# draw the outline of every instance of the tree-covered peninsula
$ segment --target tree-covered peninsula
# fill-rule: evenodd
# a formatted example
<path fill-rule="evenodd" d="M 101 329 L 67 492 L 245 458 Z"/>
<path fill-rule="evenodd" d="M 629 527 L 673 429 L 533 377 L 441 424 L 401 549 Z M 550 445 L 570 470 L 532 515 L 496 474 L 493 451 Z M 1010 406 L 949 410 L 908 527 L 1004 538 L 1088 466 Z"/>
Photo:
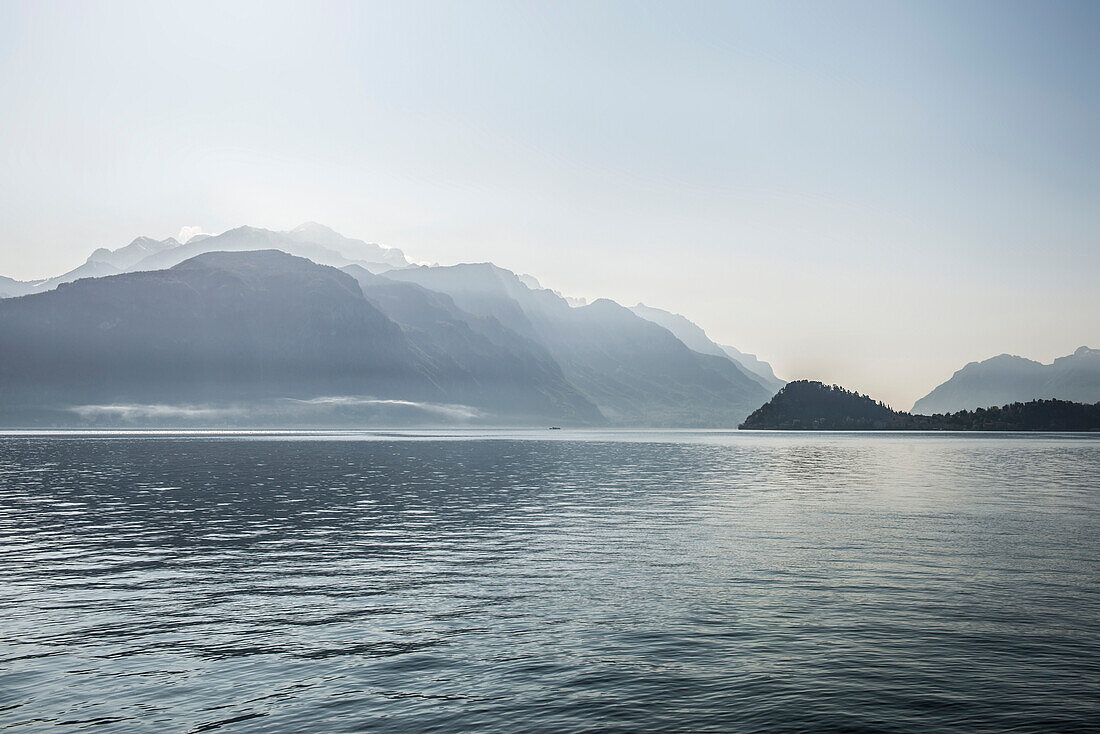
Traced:
<path fill-rule="evenodd" d="M 1010 404 L 1003 406 L 927 416 L 898 411 L 865 395 L 815 381 L 802 380 L 789 383 L 768 402 L 752 413 L 738 428 L 776 430 L 884 430 L 1007 431 L 1100 431 L 1100 402 L 1092 405 L 1053 399 Z"/>

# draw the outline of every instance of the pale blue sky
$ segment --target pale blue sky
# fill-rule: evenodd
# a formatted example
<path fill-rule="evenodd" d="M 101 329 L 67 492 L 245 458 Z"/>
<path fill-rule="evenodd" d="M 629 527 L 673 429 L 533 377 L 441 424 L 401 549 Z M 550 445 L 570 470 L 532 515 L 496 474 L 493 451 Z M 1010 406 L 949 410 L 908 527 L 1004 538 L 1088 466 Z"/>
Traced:
<path fill-rule="evenodd" d="M 683 313 L 704 326 L 713 338 L 758 353 L 787 378 L 814 377 L 858 389 L 904 407 L 969 361 L 1008 351 L 1046 360 L 1100 342 L 1100 3 L 403 3 L 20 3 L 0 1 L 0 274 L 26 278 L 57 274 L 78 264 L 97 246 L 121 247 L 140 233 L 164 238 L 191 224 L 216 232 L 242 224 L 284 229 L 314 219 L 356 237 L 401 247 L 415 259 L 444 263 L 491 260 L 569 294 L 646 303 Z"/>

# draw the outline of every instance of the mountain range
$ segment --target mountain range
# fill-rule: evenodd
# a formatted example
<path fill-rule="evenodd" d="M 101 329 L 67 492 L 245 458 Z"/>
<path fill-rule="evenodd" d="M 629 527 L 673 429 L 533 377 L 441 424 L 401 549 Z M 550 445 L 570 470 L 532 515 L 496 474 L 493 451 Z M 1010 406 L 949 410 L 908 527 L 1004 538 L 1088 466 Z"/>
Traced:
<path fill-rule="evenodd" d="M 1090 404 L 1100 401 L 1100 350 L 1082 346 L 1070 355 L 1057 358 L 1049 365 L 1015 355 L 1004 354 L 979 362 L 971 362 L 958 371 L 948 380 L 917 401 L 912 408 L 913 413 L 927 415 L 940 414 L 1042 399 L 1058 399 Z"/>
<path fill-rule="evenodd" d="M 128 272 L 166 269 L 202 253 L 221 251 L 245 251 L 275 249 L 312 260 L 316 263 L 338 267 L 355 264 L 375 272 L 410 266 L 401 250 L 345 237 L 325 226 L 310 221 L 288 231 L 275 231 L 245 226 L 229 230 L 219 235 L 199 234 L 182 243 L 171 237 L 162 241 L 140 236 L 124 247 L 112 250 L 101 247 L 95 250 L 82 265 L 59 276 L 35 281 L 20 281 L 0 276 L 0 298 L 20 296 L 52 290 L 61 284 L 89 277 L 101 277 Z"/>
<path fill-rule="evenodd" d="M 387 272 L 387 278 L 416 284 L 449 295 L 460 308 L 479 317 L 492 318 L 518 334 L 542 344 L 561 367 L 567 379 L 592 400 L 611 423 L 623 425 L 670 425 L 681 426 L 728 425 L 728 416 L 749 412 L 772 393 L 732 360 L 693 351 L 668 330 L 605 298 L 576 308 L 550 289 L 531 289 L 513 273 L 488 263 L 441 267 L 415 267 Z"/>
<path fill-rule="evenodd" d="M 447 266 L 412 266 L 400 251 L 347 238 L 321 225 L 307 224 L 284 233 L 242 226 L 219 235 L 197 235 L 184 242 L 140 238 L 117 250 L 97 249 L 83 266 L 60 277 L 34 283 L 0 280 L 0 345 L 0 423 L 11 425 L 374 425 L 465 423 L 733 427 L 783 385 L 764 362 L 751 369 L 685 319 L 666 312 L 637 312 L 603 298 L 581 306 L 525 277 L 488 263 Z"/>

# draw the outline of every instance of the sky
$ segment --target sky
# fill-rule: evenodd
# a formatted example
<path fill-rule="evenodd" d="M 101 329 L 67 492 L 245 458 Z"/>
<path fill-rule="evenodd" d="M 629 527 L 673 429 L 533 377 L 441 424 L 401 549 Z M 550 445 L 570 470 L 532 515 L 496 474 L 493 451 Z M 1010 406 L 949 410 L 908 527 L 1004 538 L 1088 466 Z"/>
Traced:
<path fill-rule="evenodd" d="M 785 379 L 812 378 L 858 390 L 904 409 L 968 362 L 1007 352 L 1047 361 L 1100 339 L 1100 2 L 400 3 L 0 2 L 0 274 L 25 279 L 56 275 L 80 264 L 97 247 L 119 248 L 141 234 L 163 239 L 191 226 L 213 233 L 244 224 L 280 230 L 317 220 L 351 236 L 401 248 L 416 261 L 443 263 L 492 261 L 569 295 L 651 305 L 683 314 L 704 327 L 712 339 L 761 356 Z"/>

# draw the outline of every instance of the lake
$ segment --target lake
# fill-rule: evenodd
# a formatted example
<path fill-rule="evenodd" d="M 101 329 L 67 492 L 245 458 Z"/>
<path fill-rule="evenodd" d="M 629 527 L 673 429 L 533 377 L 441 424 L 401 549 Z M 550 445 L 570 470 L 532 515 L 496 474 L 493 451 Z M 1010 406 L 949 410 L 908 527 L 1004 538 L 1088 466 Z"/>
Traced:
<path fill-rule="evenodd" d="M 575 432 L 569 430 L 292 433 L 7 433 L 0 440 L 0 724 L 27 731 L 223 732 L 832 731 L 1075 731 L 1100 724 L 1100 436 L 993 434 L 843 434 L 716 432 Z"/>

